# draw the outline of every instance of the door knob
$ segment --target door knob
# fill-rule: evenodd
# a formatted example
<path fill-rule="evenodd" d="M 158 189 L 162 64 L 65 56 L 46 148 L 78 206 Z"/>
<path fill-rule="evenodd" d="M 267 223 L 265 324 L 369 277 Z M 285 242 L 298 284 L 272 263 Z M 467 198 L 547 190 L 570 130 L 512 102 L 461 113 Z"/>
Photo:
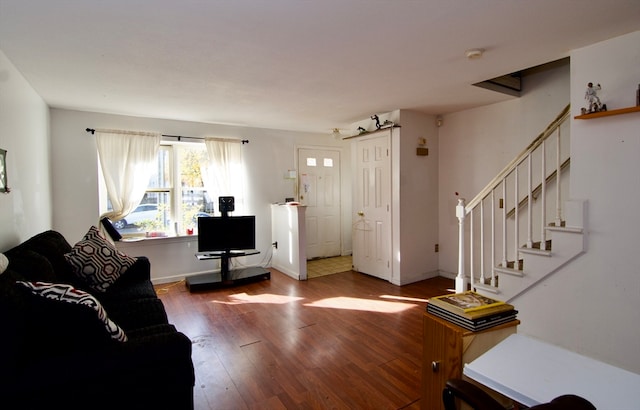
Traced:
<path fill-rule="evenodd" d="M 435 373 L 439 371 L 439 367 L 440 363 L 439 361 L 432 361 L 431 368 L 432 366 L 432 371 Z"/>
<path fill-rule="evenodd" d="M 359 211 L 357 212 L 358 216 L 362 217 L 363 215 L 364 217 L 364 213 L 363 211 Z"/>

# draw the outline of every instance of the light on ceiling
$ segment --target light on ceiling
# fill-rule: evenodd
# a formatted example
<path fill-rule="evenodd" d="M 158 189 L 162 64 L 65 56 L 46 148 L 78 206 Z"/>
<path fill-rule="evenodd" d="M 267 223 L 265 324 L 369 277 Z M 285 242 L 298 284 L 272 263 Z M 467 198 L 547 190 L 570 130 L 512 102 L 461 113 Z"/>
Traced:
<path fill-rule="evenodd" d="M 470 49 L 465 51 L 465 54 L 467 58 L 471 60 L 473 59 L 477 59 L 481 58 L 485 50 L 480 48 L 476 48 L 474 49 Z"/>
<path fill-rule="evenodd" d="M 332 132 L 332 136 L 337 140 L 343 139 L 339 129 L 338 128 L 334 128 Z"/>

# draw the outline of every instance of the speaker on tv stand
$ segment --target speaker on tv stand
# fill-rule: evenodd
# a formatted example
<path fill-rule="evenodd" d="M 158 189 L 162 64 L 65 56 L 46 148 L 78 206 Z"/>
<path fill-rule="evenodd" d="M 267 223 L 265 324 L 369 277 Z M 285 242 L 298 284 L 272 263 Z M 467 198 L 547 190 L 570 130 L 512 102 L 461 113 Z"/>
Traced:
<path fill-rule="evenodd" d="M 234 196 L 222 196 L 220 197 L 219 198 L 219 209 L 223 217 L 224 217 L 228 216 L 228 212 L 233 212 L 235 208 L 234 200 Z"/>

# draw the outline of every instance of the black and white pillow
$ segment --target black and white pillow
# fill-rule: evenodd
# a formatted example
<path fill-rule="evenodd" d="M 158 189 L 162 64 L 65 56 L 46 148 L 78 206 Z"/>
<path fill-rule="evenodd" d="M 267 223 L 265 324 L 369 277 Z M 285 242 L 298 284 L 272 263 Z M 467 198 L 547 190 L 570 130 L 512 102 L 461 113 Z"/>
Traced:
<path fill-rule="evenodd" d="M 35 282 L 17 281 L 17 283 L 29 289 L 31 293 L 38 296 L 49 300 L 53 300 L 74 305 L 80 305 L 85 306 L 95 311 L 96 317 L 103 325 L 110 337 L 116 341 L 123 342 L 127 342 L 127 337 L 125 333 L 116 323 L 109 319 L 105 310 L 98 300 L 90 294 L 67 284 L 59 284 L 44 282 Z"/>
<path fill-rule="evenodd" d="M 65 258 L 72 267 L 76 275 L 85 281 L 91 289 L 100 292 L 105 292 L 109 286 L 113 284 L 127 269 L 133 265 L 136 259 L 127 255 L 120 251 L 102 235 L 96 227 L 92 226 L 82 240 L 75 244 L 71 251 L 65 255 Z"/>

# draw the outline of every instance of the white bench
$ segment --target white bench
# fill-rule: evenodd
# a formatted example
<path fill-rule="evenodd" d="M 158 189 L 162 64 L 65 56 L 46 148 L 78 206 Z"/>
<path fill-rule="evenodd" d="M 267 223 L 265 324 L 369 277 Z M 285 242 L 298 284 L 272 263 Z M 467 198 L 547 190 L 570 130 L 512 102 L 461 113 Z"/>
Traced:
<path fill-rule="evenodd" d="M 520 334 L 513 334 L 471 362 L 464 365 L 463 374 L 469 378 L 528 407 L 547 402 L 558 396 L 566 394 L 574 394 L 589 400 L 598 410 L 640 410 L 640 375 L 625 370 L 587 357 L 554 345 Z"/>

